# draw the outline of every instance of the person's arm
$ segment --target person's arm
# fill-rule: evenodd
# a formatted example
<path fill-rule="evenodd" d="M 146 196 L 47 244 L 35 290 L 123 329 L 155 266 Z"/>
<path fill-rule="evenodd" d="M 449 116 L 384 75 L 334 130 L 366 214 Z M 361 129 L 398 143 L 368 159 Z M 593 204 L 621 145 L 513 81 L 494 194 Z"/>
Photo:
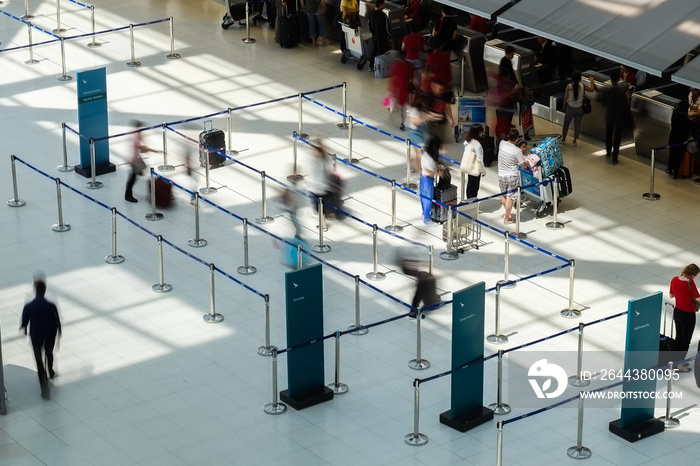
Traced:
<path fill-rule="evenodd" d="M 523 156 L 522 151 L 521 152 L 519 148 L 518 150 L 518 154 L 516 156 L 518 163 L 522 168 L 529 168 L 529 167 Z"/>
<path fill-rule="evenodd" d="M 448 101 L 445 106 L 445 114 L 450 123 L 450 127 L 454 129 L 455 123 L 453 116 L 451 105 Z"/>
<path fill-rule="evenodd" d="M 597 90 L 595 84 L 595 82 L 593 76 L 590 76 L 589 78 L 589 82 L 590 86 L 585 83 L 584 84 L 582 80 L 585 90 L 590 91 L 588 92 L 593 92 Z"/>
<path fill-rule="evenodd" d="M 476 159 L 480 166 L 481 176 L 485 176 L 486 174 L 483 158 L 483 148 L 479 142 L 473 139 L 473 144 L 471 141 L 470 143 L 476 155 Z"/>
<path fill-rule="evenodd" d="M 21 319 L 20 330 L 24 330 L 24 335 L 27 335 L 27 327 L 29 324 L 29 313 L 27 307 L 25 306 L 23 310 Z"/>

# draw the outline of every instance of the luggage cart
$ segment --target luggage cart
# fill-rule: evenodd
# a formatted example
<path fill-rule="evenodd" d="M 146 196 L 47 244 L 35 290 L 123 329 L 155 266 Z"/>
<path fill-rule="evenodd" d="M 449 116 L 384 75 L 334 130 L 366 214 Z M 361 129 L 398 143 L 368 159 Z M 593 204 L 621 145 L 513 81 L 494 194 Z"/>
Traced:
<path fill-rule="evenodd" d="M 543 181 L 541 167 L 534 171 L 526 168 L 518 167 L 520 175 L 521 186 L 524 186 L 522 193 L 528 198 L 537 203 L 534 209 L 536 218 L 542 218 L 545 214 L 545 209 L 553 207 L 553 184 L 551 183 L 544 185 L 539 184 L 535 186 L 526 187 Z M 543 180 L 553 180 L 553 175 L 548 176 Z"/>
<path fill-rule="evenodd" d="M 478 249 L 481 245 L 485 244 L 481 239 L 481 224 L 456 213 L 452 212 L 453 217 L 452 222 L 452 231 L 448 233 L 447 223 L 443 224 L 443 230 L 442 239 L 446 242 L 451 241 L 452 250 L 463 253 L 471 249 Z M 479 208 L 478 203 L 472 203 L 467 205 L 456 207 L 459 211 L 474 219 L 478 219 Z"/>
<path fill-rule="evenodd" d="M 358 60 L 356 67 L 361 71 L 368 59 L 367 44 L 370 40 L 372 36 L 370 32 L 363 33 L 361 27 L 354 28 L 350 27 L 345 24 L 341 24 L 345 39 L 345 50 L 343 50 L 340 59 L 341 63 L 346 63 L 350 57 L 357 58 Z"/>
<path fill-rule="evenodd" d="M 253 25 L 257 25 L 257 20 L 260 13 L 254 10 L 253 6 L 254 0 L 249 0 L 249 2 L 244 1 L 224 0 L 227 6 L 227 13 L 223 16 L 221 25 L 222 29 L 226 30 L 237 22 L 241 26 L 245 25 L 246 11 L 246 4 L 250 3 L 248 15 L 249 15 L 249 19 Z"/>

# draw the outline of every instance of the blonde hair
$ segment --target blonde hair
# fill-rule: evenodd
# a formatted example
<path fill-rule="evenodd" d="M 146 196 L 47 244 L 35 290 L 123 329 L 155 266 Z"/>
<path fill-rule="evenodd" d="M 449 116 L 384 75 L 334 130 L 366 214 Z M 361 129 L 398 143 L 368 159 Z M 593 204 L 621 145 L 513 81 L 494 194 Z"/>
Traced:
<path fill-rule="evenodd" d="M 683 268 L 681 274 L 687 277 L 691 277 L 696 276 L 700 273 L 700 268 L 695 264 L 694 263 L 690 263 Z"/>

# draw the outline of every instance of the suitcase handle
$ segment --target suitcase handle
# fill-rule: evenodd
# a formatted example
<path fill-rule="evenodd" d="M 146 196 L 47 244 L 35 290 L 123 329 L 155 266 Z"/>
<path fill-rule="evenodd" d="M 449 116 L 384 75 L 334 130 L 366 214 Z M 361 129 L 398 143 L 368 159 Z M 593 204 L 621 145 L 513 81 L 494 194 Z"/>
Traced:
<path fill-rule="evenodd" d="M 211 120 L 206 120 L 203 122 L 204 130 L 205 131 L 207 131 L 207 122 L 209 125 L 209 130 L 213 129 L 213 121 Z"/>

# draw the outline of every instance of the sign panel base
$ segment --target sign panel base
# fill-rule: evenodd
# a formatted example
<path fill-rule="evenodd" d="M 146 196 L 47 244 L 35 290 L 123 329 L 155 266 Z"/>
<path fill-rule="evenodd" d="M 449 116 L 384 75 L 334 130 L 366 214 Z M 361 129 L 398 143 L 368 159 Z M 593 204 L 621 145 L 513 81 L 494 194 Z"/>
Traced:
<path fill-rule="evenodd" d="M 116 171 L 116 165 L 110 162 L 106 162 L 108 163 L 97 164 L 95 172 L 97 176 L 104 174 L 111 173 Z M 75 165 L 75 172 L 87 178 L 92 178 L 92 173 L 91 166 L 89 165 L 84 168 L 80 165 Z"/>
<path fill-rule="evenodd" d="M 290 396 L 287 389 L 280 392 L 280 399 L 282 401 L 296 410 L 301 410 L 305 408 L 331 400 L 334 396 L 333 390 L 325 386 L 323 386 L 318 389 L 314 390 L 295 396 Z"/>
<path fill-rule="evenodd" d="M 494 411 L 488 408 L 483 406 L 480 408 L 453 419 L 451 417 L 451 410 L 448 410 L 440 414 L 440 423 L 441 423 L 458 431 L 463 433 L 469 430 L 487 422 L 494 418 Z"/>
<path fill-rule="evenodd" d="M 664 431 L 665 426 L 663 422 L 656 418 L 652 418 L 626 427 L 620 427 L 620 419 L 609 422 L 609 431 L 631 443 L 651 436 Z"/>

